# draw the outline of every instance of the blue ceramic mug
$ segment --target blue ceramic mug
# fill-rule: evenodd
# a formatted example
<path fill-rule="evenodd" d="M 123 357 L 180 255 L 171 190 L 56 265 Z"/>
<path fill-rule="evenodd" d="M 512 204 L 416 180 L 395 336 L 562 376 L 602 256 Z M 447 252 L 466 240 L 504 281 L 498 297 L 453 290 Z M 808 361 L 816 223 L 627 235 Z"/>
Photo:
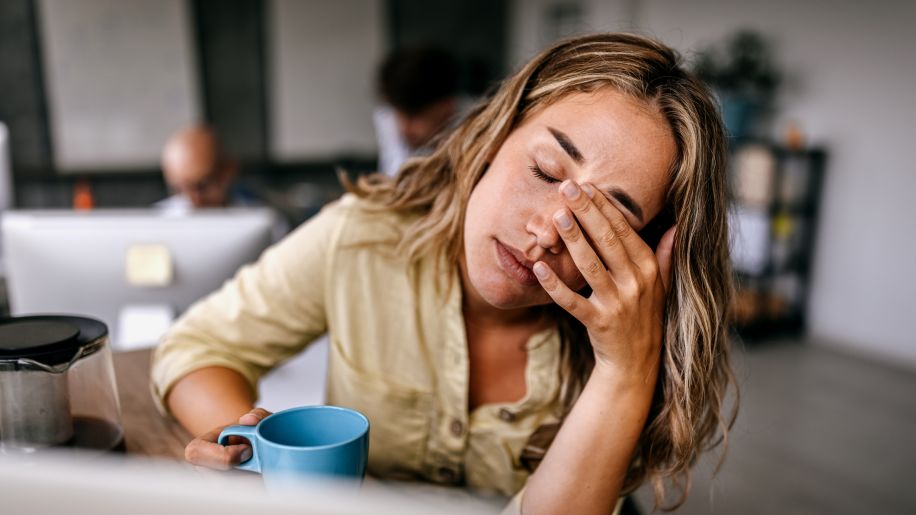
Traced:
<path fill-rule="evenodd" d="M 253 426 L 235 425 L 227 427 L 221 432 L 217 442 L 226 446 L 230 436 L 240 436 L 249 440 L 253 456 L 235 468 L 262 473 L 266 485 L 270 488 L 294 484 L 302 479 L 328 478 L 333 479 L 355 479 L 359 481 L 364 477 L 368 459 L 369 435 L 369 421 L 365 416 L 354 410 L 333 406 L 307 406 L 288 409 L 272 414 Z"/>

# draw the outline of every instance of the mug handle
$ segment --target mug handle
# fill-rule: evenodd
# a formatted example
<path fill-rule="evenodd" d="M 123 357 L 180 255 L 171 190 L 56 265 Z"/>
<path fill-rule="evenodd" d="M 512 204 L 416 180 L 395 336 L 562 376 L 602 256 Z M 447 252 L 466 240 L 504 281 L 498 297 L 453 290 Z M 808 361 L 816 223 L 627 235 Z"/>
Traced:
<path fill-rule="evenodd" d="M 248 439 L 252 450 L 252 456 L 247 460 L 235 466 L 235 468 L 260 473 L 261 469 L 256 444 L 257 438 L 256 431 L 258 426 L 240 425 L 233 425 L 225 428 L 220 434 L 218 438 L 217 443 L 224 446 L 229 445 L 228 440 L 230 436 L 239 436 Z"/>

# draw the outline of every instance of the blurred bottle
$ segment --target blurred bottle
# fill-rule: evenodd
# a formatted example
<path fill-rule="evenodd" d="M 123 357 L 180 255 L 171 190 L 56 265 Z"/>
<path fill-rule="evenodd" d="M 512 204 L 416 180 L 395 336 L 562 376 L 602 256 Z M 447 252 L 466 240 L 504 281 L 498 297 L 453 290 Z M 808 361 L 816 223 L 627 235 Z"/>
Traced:
<path fill-rule="evenodd" d="M 772 220 L 771 235 L 772 235 L 771 250 L 771 263 L 774 271 L 781 271 L 789 267 L 793 252 L 792 243 L 794 233 L 797 230 L 795 220 L 787 213 L 783 212 L 776 215 Z"/>
<path fill-rule="evenodd" d="M 799 124 L 794 121 L 789 122 L 789 123 L 785 133 L 785 142 L 786 146 L 789 150 L 794 152 L 801 151 L 805 145 L 805 136 Z"/>
<path fill-rule="evenodd" d="M 774 179 L 776 174 L 776 159 L 774 153 L 769 147 L 759 144 L 749 144 L 741 147 L 736 151 L 733 161 L 732 178 L 734 191 L 737 201 L 746 207 L 768 210 L 773 198 Z"/>
<path fill-rule="evenodd" d="M 95 203 L 90 184 L 87 179 L 80 179 L 74 184 L 73 197 L 73 208 L 76 210 L 90 210 L 95 207 Z"/>
<path fill-rule="evenodd" d="M 779 195 L 780 200 L 785 206 L 798 208 L 807 204 L 810 193 L 809 189 L 810 183 L 810 166 L 809 158 L 806 154 L 800 153 L 790 153 L 785 158 L 783 165 L 783 176 L 780 182 Z"/>

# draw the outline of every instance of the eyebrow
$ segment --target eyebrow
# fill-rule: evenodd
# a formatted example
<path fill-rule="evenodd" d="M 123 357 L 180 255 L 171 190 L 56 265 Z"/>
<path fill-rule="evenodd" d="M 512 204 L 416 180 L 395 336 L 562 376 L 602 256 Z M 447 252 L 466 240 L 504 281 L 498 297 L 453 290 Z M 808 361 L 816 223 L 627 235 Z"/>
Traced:
<path fill-rule="evenodd" d="M 554 137 L 563 150 L 578 164 L 582 164 L 585 160 L 582 154 L 572 142 L 566 134 L 552 127 L 547 127 L 548 130 Z"/>
<path fill-rule="evenodd" d="M 612 188 L 607 192 L 616 199 L 640 221 L 644 223 L 643 212 L 639 205 L 624 191 L 618 188 Z"/>
<path fill-rule="evenodd" d="M 546 127 L 560 146 L 576 163 L 581 165 L 585 162 L 585 158 L 566 134 L 552 127 Z M 641 207 L 623 190 L 617 187 L 606 190 L 608 194 L 616 199 L 621 205 L 632 213 L 639 221 L 644 223 L 644 216 Z"/>

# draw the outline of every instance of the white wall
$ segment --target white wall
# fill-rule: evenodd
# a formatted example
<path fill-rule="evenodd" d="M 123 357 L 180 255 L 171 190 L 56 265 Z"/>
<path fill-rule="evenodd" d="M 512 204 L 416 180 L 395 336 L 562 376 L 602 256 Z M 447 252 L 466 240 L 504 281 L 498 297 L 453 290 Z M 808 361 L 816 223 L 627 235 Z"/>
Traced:
<path fill-rule="evenodd" d="M 813 143 L 825 146 L 829 154 L 826 172 L 809 310 L 810 336 L 823 344 L 850 348 L 857 352 L 916 367 L 916 340 L 913 329 L 916 318 L 916 232 L 910 221 L 916 219 L 916 166 L 911 153 L 916 142 L 916 104 L 912 93 L 916 88 L 916 29 L 916 3 L 890 0 L 857 1 L 737 0 L 732 1 L 620 0 L 609 2 L 590 2 L 589 28 L 615 30 L 630 26 L 656 37 L 688 54 L 740 27 L 756 28 L 778 41 L 777 56 L 791 79 L 774 130 L 777 138 L 790 119 L 799 122 Z M 536 28 L 529 24 L 513 34 L 514 56 L 527 54 Z"/>
<path fill-rule="evenodd" d="M 540 50 L 552 42 L 552 37 L 556 31 L 549 24 L 548 10 L 553 6 L 560 4 L 570 4 L 565 0 L 510 0 L 510 17 L 508 58 L 510 71 L 520 67 Z M 580 5 L 583 16 L 581 23 L 581 32 L 598 31 L 631 31 L 637 20 L 640 6 L 638 0 L 582 0 L 574 3 Z"/>
<path fill-rule="evenodd" d="M 45 78 L 55 163 L 63 172 L 154 166 L 158 163 L 162 145 L 173 131 L 199 118 L 198 90 L 190 28 L 190 18 L 185 0 L 42 0 L 38 5 Z"/>
<path fill-rule="evenodd" d="M 40 0 L 39 8 L 45 76 L 56 165 L 65 172 L 148 167 L 157 165 L 162 145 L 173 131 L 200 118 L 201 112 L 190 9 L 188 0 Z M 377 152 L 372 117 L 375 100 L 375 71 L 385 52 L 383 0 L 268 0 L 266 4 L 267 70 L 271 155 L 275 160 L 330 159 L 343 155 L 372 156 Z"/>
<path fill-rule="evenodd" d="M 375 70 L 383 55 L 383 2 L 379 0 L 271 0 L 269 4 L 269 78 L 272 157 L 280 161 L 315 158 L 332 158 L 343 154 L 372 155 L 377 151 L 372 121 Z"/>

